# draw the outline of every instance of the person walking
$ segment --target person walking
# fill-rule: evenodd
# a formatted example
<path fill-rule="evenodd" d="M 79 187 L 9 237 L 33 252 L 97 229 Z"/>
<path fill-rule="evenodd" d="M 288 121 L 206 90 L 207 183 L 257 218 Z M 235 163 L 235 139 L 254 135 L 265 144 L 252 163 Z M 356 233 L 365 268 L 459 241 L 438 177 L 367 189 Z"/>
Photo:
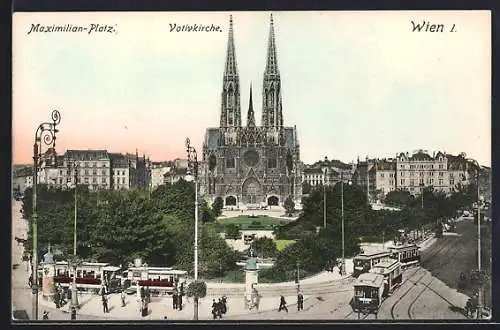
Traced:
<path fill-rule="evenodd" d="M 103 312 L 105 313 L 109 313 L 108 304 L 108 299 L 106 295 L 102 295 Z"/>
<path fill-rule="evenodd" d="M 174 290 L 172 297 L 173 303 L 173 308 L 174 310 L 178 309 L 178 295 L 176 291 Z"/>
<path fill-rule="evenodd" d="M 48 312 L 44 310 L 43 312 L 43 316 L 42 319 L 44 320 L 48 320 L 49 319 L 48 314 Z"/>
<path fill-rule="evenodd" d="M 144 317 L 148 315 L 148 304 L 146 300 L 144 300 L 146 299 L 142 300 L 142 314 L 141 312 L 142 317 Z"/>
<path fill-rule="evenodd" d="M 286 305 L 286 302 L 284 296 L 281 296 L 280 299 L 280 303 L 279 307 L 278 312 L 281 312 L 281 310 L 285 310 L 288 314 L 288 309 Z"/>
<path fill-rule="evenodd" d="M 213 299 L 212 310 L 213 319 L 215 320 L 217 316 L 217 304 L 215 300 L 216 299 Z"/>
<path fill-rule="evenodd" d="M 181 311 L 182 311 L 183 305 L 182 298 L 182 294 L 180 291 L 177 296 L 178 297 L 177 300 L 178 310 Z"/>
<path fill-rule="evenodd" d="M 297 298 L 297 309 L 298 311 L 303 310 L 303 296 L 301 292 L 299 292 Z"/>
<path fill-rule="evenodd" d="M 122 307 L 125 307 L 126 305 L 126 297 L 125 292 L 122 288 L 121 292 L 120 296 L 121 296 Z"/>
<path fill-rule="evenodd" d="M 71 320 L 76 320 L 76 309 L 73 305 L 73 307 L 71 307 Z"/>
<path fill-rule="evenodd" d="M 217 303 L 217 309 L 216 307 L 217 316 L 220 320 L 222 318 L 222 314 L 223 308 L 221 299 L 220 297 Z"/>

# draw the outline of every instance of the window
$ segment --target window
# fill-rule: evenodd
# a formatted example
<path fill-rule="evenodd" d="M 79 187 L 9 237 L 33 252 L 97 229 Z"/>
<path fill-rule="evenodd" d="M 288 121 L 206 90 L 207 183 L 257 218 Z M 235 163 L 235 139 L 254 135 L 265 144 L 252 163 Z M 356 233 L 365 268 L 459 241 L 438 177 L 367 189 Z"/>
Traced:
<path fill-rule="evenodd" d="M 122 175 L 125 175 L 125 170 L 122 170 Z"/>
<path fill-rule="evenodd" d="M 414 184 L 414 180 L 412 179 L 410 179 L 410 186 L 413 186 Z"/>
<path fill-rule="evenodd" d="M 94 176 L 92 181 L 94 184 L 97 183 L 97 178 L 95 177 Z"/>
<path fill-rule="evenodd" d="M 235 159 L 232 157 L 226 159 L 226 167 L 229 168 L 235 168 Z"/>
<path fill-rule="evenodd" d="M 88 175 L 88 171 L 86 168 L 84 171 L 85 176 L 86 175 Z"/>
<path fill-rule="evenodd" d="M 84 179 L 85 184 L 88 184 L 89 183 L 89 179 L 90 178 L 86 177 Z"/>
<path fill-rule="evenodd" d="M 122 178 L 122 184 L 125 184 L 125 178 Z"/>
<path fill-rule="evenodd" d="M 277 160 L 275 158 L 271 158 L 269 159 L 268 160 L 268 168 L 276 168 L 277 166 Z"/>
<path fill-rule="evenodd" d="M 443 177 L 444 175 L 444 173 L 443 172 L 439 172 L 439 177 Z"/>
<path fill-rule="evenodd" d="M 443 180 L 441 179 L 439 179 L 439 184 L 440 186 L 443 185 Z"/>
<path fill-rule="evenodd" d="M 107 182 L 106 178 L 102 178 L 102 183 L 104 184 L 108 183 Z"/>
<path fill-rule="evenodd" d="M 93 167 L 97 167 L 97 163 L 95 162 L 93 162 Z"/>
<path fill-rule="evenodd" d="M 430 180 L 430 184 L 433 184 L 434 180 L 434 179 L 431 178 Z"/>
<path fill-rule="evenodd" d="M 400 172 L 400 175 L 403 177 L 404 176 L 404 172 Z"/>
<path fill-rule="evenodd" d="M 414 176 L 414 172 L 410 172 L 410 177 L 413 177 Z"/>
<path fill-rule="evenodd" d="M 441 163 L 439 166 L 439 169 L 443 169 L 443 165 Z"/>
<path fill-rule="evenodd" d="M 106 172 L 106 170 L 102 170 L 102 174 L 104 175 L 108 174 Z"/>
<path fill-rule="evenodd" d="M 383 178 L 384 178 L 384 173 L 380 173 L 380 177 Z"/>
<path fill-rule="evenodd" d="M 61 169 L 59 174 L 62 175 L 63 173 L 63 171 Z"/>
<path fill-rule="evenodd" d="M 424 175 L 424 172 L 419 172 L 421 177 L 425 176 Z"/>
<path fill-rule="evenodd" d="M 405 181 L 404 179 L 401 179 L 401 185 L 404 185 Z"/>
<path fill-rule="evenodd" d="M 420 185 L 423 185 L 424 184 L 424 180 L 422 179 L 420 179 L 419 182 Z"/>
<path fill-rule="evenodd" d="M 454 179 L 452 178 L 451 177 L 449 183 L 450 181 L 450 185 L 454 185 Z"/>
<path fill-rule="evenodd" d="M 93 171 L 93 175 L 97 175 L 97 171 L 95 168 Z"/>

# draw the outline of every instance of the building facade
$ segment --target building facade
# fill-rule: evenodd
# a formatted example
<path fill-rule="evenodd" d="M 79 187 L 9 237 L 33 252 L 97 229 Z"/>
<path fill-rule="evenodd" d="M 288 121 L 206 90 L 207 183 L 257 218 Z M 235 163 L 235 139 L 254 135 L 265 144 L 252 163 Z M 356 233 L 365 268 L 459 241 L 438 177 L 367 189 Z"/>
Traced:
<path fill-rule="evenodd" d="M 64 155 L 58 156 L 54 150 L 50 149 L 42 156 L 41 164 L 38 174 L 38 183 L 43 183 L 53 187 L 64 189 L 74 187 L 75 183 L 79 185 L 85 185 L 91 190 L 114 189 L 142 188 L 148 186 L 149 182 L 145 182 L 149 176 L 149 165 L 144 156 L 141 160 L 136 153 L 134 161 L 130 160 L 130 155 L 125 155 L 114 153 L 110 153 L 105 150 L 67 150 Z"/>
<path fill-rule="evenodd" d="M 302 184 L 307 185 L 312 188 L 322 185 L 333 186 L 341 181 L 347 182 L 351 181 L 355 168 L 354 163 L 348 164 L 344 164 L 339 161 L 329 161 L 327 157 L 311 165 L 305 165 L 302 174 Z M 337 166 L 333 165 L 337 162 Z"/>
<path fill-rule="evenodd" d="M 230 17 L 228 44 L 223 79 L 220 121 L 219 127 L 206 129 L 203 147 L 203 167 L 201 171 L 201 184 L 200 191 L 209 201 L 221 196 L 225 206 L 245 208 L 269 205 L 282 205 L 287 198 L 291 198 L 296 205 L 300 205 L 302 194 L 301 182 L 302 178 L 299 145 L 296 127 L 285 127 L 282 108 L 281 87 L 281 78 L 278 66 L 273 20 L 271 16 L 267 53 L 267 58 L 263 81 L 262 114 L 260 126 L 256 123 L 252 97 L 252 90 L 250 86 L 250 99 L 247 114 L 246 126 L 242 126 L 241 113 L 239 76 L 237 68 L 233 32 L 233 21 Z"/>
<path fill-rule="evenodd" d="M 354 183 L 365 188 L 370 199 L 380 199 L 380 197 L 394 190 L 403 190 L 408 191 L 413 195 L 420 195 L 424 188 L 431 187 L 436 191 L 440 191 L 449 194 L 469 184 L 470 180 L 474 178 L 473 169 L 473 165 L 467 161 L 464 154 L 456 156 L 447 154 L 440 151 L 431 155 L 421 150 L 410 155 L 409 153 L 399 153 L 396 158 L 384 159 L 367 159 L 363 162 L 358 161 L 353 178 Z"/>

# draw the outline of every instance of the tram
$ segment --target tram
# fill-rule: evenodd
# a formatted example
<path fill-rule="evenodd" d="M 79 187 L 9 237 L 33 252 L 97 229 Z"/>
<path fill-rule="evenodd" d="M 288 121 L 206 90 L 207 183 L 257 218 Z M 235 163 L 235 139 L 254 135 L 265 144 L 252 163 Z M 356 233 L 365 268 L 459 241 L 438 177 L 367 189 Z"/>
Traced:
<path fill-rule="evenodd" d="M 410 266 L 420 264 L 421 255 L 419 246 L 415 244 L 403 244 L 405 245 L 389 247 L 390 255 L 391 258 L 396 260 L 400 262 L 403 269 L 404 269 Z"/>
<path fill-rule="evenodd" d="M 159 267 L 140 266 L 136 267 L 131 267 L 122 273 L 122 286 L 125 288 L 130 288 L 127 292 L 131 293 L 135 292 L 134 287 L 149 287 L 155 294 L 164 293 L 171 293 L 178 285 L 184 281 L 184 277 L 187 273 L 186 271 L 173 269 L 172 267 Z"/>
<path fill-rule="evenodd" d="M 353 262 L 354 264 L 353 277 L 357 277 L 361 274 L 369 272 L 372 267 L 380 262 L 385 259 L 389 258 L 391 252 L 387 251 L 382 252 L 370 253 L 369 254 L 365 253 L 355 256 Z"/>
<path fill-rule="evenodd" d="M 398 260 L 392 259 L 388 259 L 379 263 L 373 267 L 370 271 L 370 273 L 375 274 L 382 275 L 384 284 L 383 297 L 386 297 L 393 292 L 396 288 L 400 286 L 402 282 L 402 273 L 401 264 Z"/>
<path fill-rule="evenodd" d="M 104 284 L 108 289 L 108 291 L 114 291 L 119 289 L 121 280 L 120 280 L 119 275 L 120 267 L 113 266 L 106 263 L 100 263 L 84 262 L 76 267 L 76 280 L 77 288 L 86 289 L 100 289 Z M 66 261 L 55 262 L 54 269 L 54 275 L 53 279 L 54 283 L 59 284 L 63 287 L 69 287 L 70 283 L 73 283 L 73 280 L 75 269 L 69 265 Z"/>
<path fill-rule="evenodd" d="M 353 310 L 356 312 L 360 312 L 377 313 L 383 299 L 384 285 L 384 275 L 373 273 L 364 273 L 359 275 L 354 285 Z"/>

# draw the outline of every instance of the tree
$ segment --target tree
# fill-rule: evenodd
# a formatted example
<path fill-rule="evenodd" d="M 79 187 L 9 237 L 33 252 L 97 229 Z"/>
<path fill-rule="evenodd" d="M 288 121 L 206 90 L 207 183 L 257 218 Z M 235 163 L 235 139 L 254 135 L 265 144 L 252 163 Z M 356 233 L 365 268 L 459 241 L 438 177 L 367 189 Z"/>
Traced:
<path fill-rule="evenodd" d="M 413 198 L 409 191 L 403 190 L 394 190 L 389 192 L 386 196 L 384 201 L 387 205 L 399 207 L 403 207 L 409 205 Z"/>
<path fill-rule="evenodd" d="M 190 283 L 187 288 L 186 293 L 188 297 L 203 298 L 206 296 L 207 290 L 207 286 L 205 282 L 197 280 Z"/>
<path fill-rule="evenodd" d="M 225 234 L 226 239 L 232 239 L 236 240 L 241 238 L 241 235 L 240 228 L 238 225 L 231 223 L 226 226 L 225 232 L 226 236 Z"/>
<path fill-rule="evenodd" d="M 221 215 L 223 206 L 224 204 L 223 200 L 219 195 L 218 198 L 217 196 L 212 204 L 212 210 L 215 218 L 219 217 Z"/>
<path fill-rule="evenodd" d="M 253 247 L 254 250 L 257 255 L 257 256 L 265 258 L 272 258 L 276 256 L 278 252 L 277 249 L 275 241 L 273 239 L 266 237 L 262 237 L 257 239 L 252 243 Z"/>
<path fill-rule="evenodd" d="M 285 201 L 284 203 L 284 207 L 286 211 L 288 214 L 288 216 L 292 216 L 292 214 L 294 210 L 295 204 L 290 196 L 288 196 Z"/>

